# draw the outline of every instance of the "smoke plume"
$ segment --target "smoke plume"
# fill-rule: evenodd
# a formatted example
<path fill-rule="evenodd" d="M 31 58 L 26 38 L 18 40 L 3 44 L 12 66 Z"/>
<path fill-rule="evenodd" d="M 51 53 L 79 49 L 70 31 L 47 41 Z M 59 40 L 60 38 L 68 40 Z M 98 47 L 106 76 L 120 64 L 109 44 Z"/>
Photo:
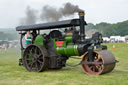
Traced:
<path fill-rule="evenodd" d="M 26 16 L 25 17 L 21 19 L 20 23 L 26 25 L 35 24 L 37 20 L 37 14 L 36 16 L 37 10 L 33 9 L 28 6 L 26 9 L 26 13 L 25 11 Z"/>
<path fill-rule="evenodd" d="M 42 8 L 42 12 L 40 18 L 41 16 L 41 20 L 52 21 L 57 21 L 66 16 L 68 16 L 72 15 L 77 12 L 82 11 L 84 10 L 80 9 L 77 5 L 74 5 L 68 2 L 69 3 L 64 4 L 64 6 L 58 9 L 55 8 L 47 5 Z"/>
<path fill-rule="evenodd" d="M 79 6 L 75 5 L 72 4 L 68 2 L 69 3 L 66 3 L 61 7 L 57 9 L 58 8 L 52 7 L 48 5 L 42 7 L 41 13 L 38 17 L 37 10 L 33 9 L 28 6 L 26 9 L 26 13 L 25 11 L 26 16 L 20 20 L 20 24 L 25 25 L 35 24 L 36 22 L 41 20 L 41 21 L 45 22 L 43 21 L 57 21 L 66 16 L 70 16 L 77 12 L 82 11 L 84 11 L 80 9 Z M 37 19 L 41 18 L 40 19 L 40 20 Z"/>
<path fill-rule="evenodd" d="M 44 20 L 47 21 L 58 21 L 62 16 L 61 12 L 59 12 L 56 8 L 46 5 L 48 6 L 45 6 L 42 8 L 42 12 L 40 17 L 43 22 Z"/>

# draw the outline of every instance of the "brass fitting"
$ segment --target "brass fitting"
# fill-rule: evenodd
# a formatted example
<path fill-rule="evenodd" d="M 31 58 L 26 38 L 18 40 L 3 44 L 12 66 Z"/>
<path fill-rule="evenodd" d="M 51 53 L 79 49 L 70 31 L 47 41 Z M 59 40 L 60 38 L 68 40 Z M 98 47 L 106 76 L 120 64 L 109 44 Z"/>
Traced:
<path fill-rule="evenodd" d="M 84 16 L 85 14 L 83 11 L 81 12 L 79 12 L 79 16 Z"/>

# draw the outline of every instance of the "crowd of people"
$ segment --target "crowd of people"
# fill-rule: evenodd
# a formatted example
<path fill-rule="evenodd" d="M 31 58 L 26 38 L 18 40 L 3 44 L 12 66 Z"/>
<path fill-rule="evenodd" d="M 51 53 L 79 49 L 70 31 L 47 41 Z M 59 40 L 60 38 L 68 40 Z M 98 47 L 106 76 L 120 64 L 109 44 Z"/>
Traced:
<path fill-rule="evenodd" d="M 10 48 L 17 48 L 19 44 L 18 41 L 0 41 L 0 53 L 7 53 L 7 50 Z"/>
<path fill-rule="evenodd" d="M 8 49 L 6 42 L 5 44 L 1 44 L 0 49 L 1 47 L 0 52 L 4 53 L 3 52 L 7 53 L 7 49 Z"/>

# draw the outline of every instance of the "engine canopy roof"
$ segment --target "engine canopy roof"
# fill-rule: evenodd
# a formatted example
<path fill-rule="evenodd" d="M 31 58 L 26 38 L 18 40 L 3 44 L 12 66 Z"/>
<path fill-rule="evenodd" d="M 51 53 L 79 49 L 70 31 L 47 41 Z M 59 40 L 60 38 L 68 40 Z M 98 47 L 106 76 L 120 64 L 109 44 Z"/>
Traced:
<path fill-rule="evenodd" d="M 16 27 L 16 31 L 20 31 L 33 30 L 41 30 L 52 29 L 61 28 L 59 29 L 66 27 L 79 26 L 80 24 L 79 19 L 73 19 L 69 20 L 66 20 L 54 22 L 45 23 L 39 24 L 28 25 L 24 26 L 20 26 Z M 85 25 L 87 25 L 87 24 L 84 20 Z"/>

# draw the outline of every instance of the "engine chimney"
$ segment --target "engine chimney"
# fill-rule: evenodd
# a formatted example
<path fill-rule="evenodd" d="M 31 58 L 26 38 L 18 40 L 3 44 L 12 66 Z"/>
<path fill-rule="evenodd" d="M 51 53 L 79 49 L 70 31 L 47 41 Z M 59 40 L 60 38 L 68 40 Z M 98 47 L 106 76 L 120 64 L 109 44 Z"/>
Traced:
<path fill-rule="evenodd" d="M 85 26 L 84 15 L 84 11 L 80 11 L 82 12 L 79 12 L 80 25 L 80 42 L 84 42 L 85 40 Z"/>

